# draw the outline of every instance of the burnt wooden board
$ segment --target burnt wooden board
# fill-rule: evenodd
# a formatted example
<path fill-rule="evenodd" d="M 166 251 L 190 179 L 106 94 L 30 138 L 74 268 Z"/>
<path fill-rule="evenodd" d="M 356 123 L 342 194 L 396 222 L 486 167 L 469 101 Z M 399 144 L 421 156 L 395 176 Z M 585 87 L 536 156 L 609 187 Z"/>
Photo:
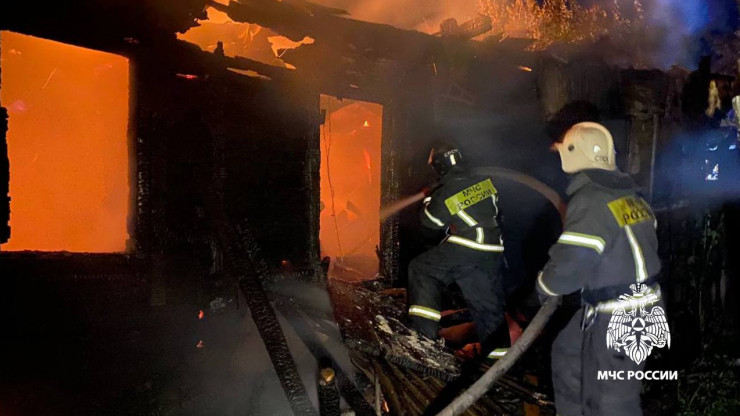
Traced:
<path fill-rule="evenodd" d="M 392 298 L 369 290 L 361 286 L 330 279 L 329 288 L 335 313 L 335 317 L 348 348 L 375 356 L 382 357 L 395 364 L 448 381 L 455 379 L 460 373 L 458 361 L 450 350 L 410 330 L 402 323 L 406 315 L 406 306 Z"/>

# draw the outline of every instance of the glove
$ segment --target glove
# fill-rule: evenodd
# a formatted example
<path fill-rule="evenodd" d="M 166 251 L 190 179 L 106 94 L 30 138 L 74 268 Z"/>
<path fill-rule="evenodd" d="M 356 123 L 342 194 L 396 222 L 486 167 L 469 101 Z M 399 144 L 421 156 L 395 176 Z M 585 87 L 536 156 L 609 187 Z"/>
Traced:
<path fill-rule="evenodd" d="M 538 289 L 537 290 L 537 296 L 541 306 L 543 304 L 552 296 L 545 294 Z"/>
<path fill-rule="evenodd" d="M 442 185 L 439 183 L 433 183 L 433 184 L 423 187 L 421 190 L 425 197 L 427 197 Z"/>

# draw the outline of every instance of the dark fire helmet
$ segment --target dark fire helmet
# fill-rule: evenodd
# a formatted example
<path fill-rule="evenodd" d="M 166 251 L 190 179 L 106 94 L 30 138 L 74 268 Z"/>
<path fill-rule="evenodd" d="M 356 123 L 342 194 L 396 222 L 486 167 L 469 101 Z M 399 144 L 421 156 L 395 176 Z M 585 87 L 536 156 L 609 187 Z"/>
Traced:
<path fill-rule="evenodd" d="M 428 162 L 429 166 L 440 176 L 444 175 L 455 166 L 462 165 L 463 159 L 459 149 L 455 146 L 448 143 L 443 143 L 433 147 L 430 152 Z"/>

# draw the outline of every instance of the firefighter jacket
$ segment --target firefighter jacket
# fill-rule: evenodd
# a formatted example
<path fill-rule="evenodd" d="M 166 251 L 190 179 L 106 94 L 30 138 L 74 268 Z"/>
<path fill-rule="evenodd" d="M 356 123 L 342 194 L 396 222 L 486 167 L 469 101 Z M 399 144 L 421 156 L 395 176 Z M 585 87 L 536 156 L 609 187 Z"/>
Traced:
<path fill-rule="evenodd" d="M 465 169 L 459 166 L 453 168 L 442 177 L 440 185 L 424 200 L 424 207 L 420 215 L 422 223 L 426 227 L 438 230 L 447 229 L 448 235 L 442 244 L 455 244 L 474 250 L 486 252 L 503 252 L 503 244 L 497 219 L 498 215 L 498 194 L 489 177 L 472 175 Z"/>
<path fill-rule="evenodd" d="M 629 175 L 621 172 L 595 169 L 579 172 L 574 176 L 565 192 L 570 196 L 563 232 L 549 251 L 550 259 L 537 278 L 537 287 L 539 292 L 550 296 L 568 294 L 582 289 L 582 300 L 602 311 L 607 311 L 619 302 L 612 302 L 622 294 L 629 293 L 629 285 L 637 283 L 653 285 L 655 277 L 660 271 L 656 230 L 657 222 L 651 208 L 637 193 L 637 187 Z M 649 293 L 657 301 L 660 296 L 659 286 L 654 285 L 655 289 Z"/>

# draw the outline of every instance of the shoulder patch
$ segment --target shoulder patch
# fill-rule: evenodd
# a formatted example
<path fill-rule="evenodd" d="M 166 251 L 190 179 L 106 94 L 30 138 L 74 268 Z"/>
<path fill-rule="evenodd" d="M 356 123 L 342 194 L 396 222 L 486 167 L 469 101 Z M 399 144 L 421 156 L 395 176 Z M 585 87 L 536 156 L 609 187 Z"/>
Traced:
<path fill-rule="evenodd" d="M 456 215 L 461 210 L 469 207 L 497 194 L 497 190 L 493 185 L 490 179 L 485 180 L 477 183 L 453 195 L 445 200 L 445 204 L 452 216 Z"/>
<path fill-rule="evenodd" d="M 654 220 L 654 216 L 648 204 L 642 198 L 634 196 L 626 196 L 612 201 L 607 204 L 615 219 L 620 227 L 636 224 L 648 220 Z"/>

